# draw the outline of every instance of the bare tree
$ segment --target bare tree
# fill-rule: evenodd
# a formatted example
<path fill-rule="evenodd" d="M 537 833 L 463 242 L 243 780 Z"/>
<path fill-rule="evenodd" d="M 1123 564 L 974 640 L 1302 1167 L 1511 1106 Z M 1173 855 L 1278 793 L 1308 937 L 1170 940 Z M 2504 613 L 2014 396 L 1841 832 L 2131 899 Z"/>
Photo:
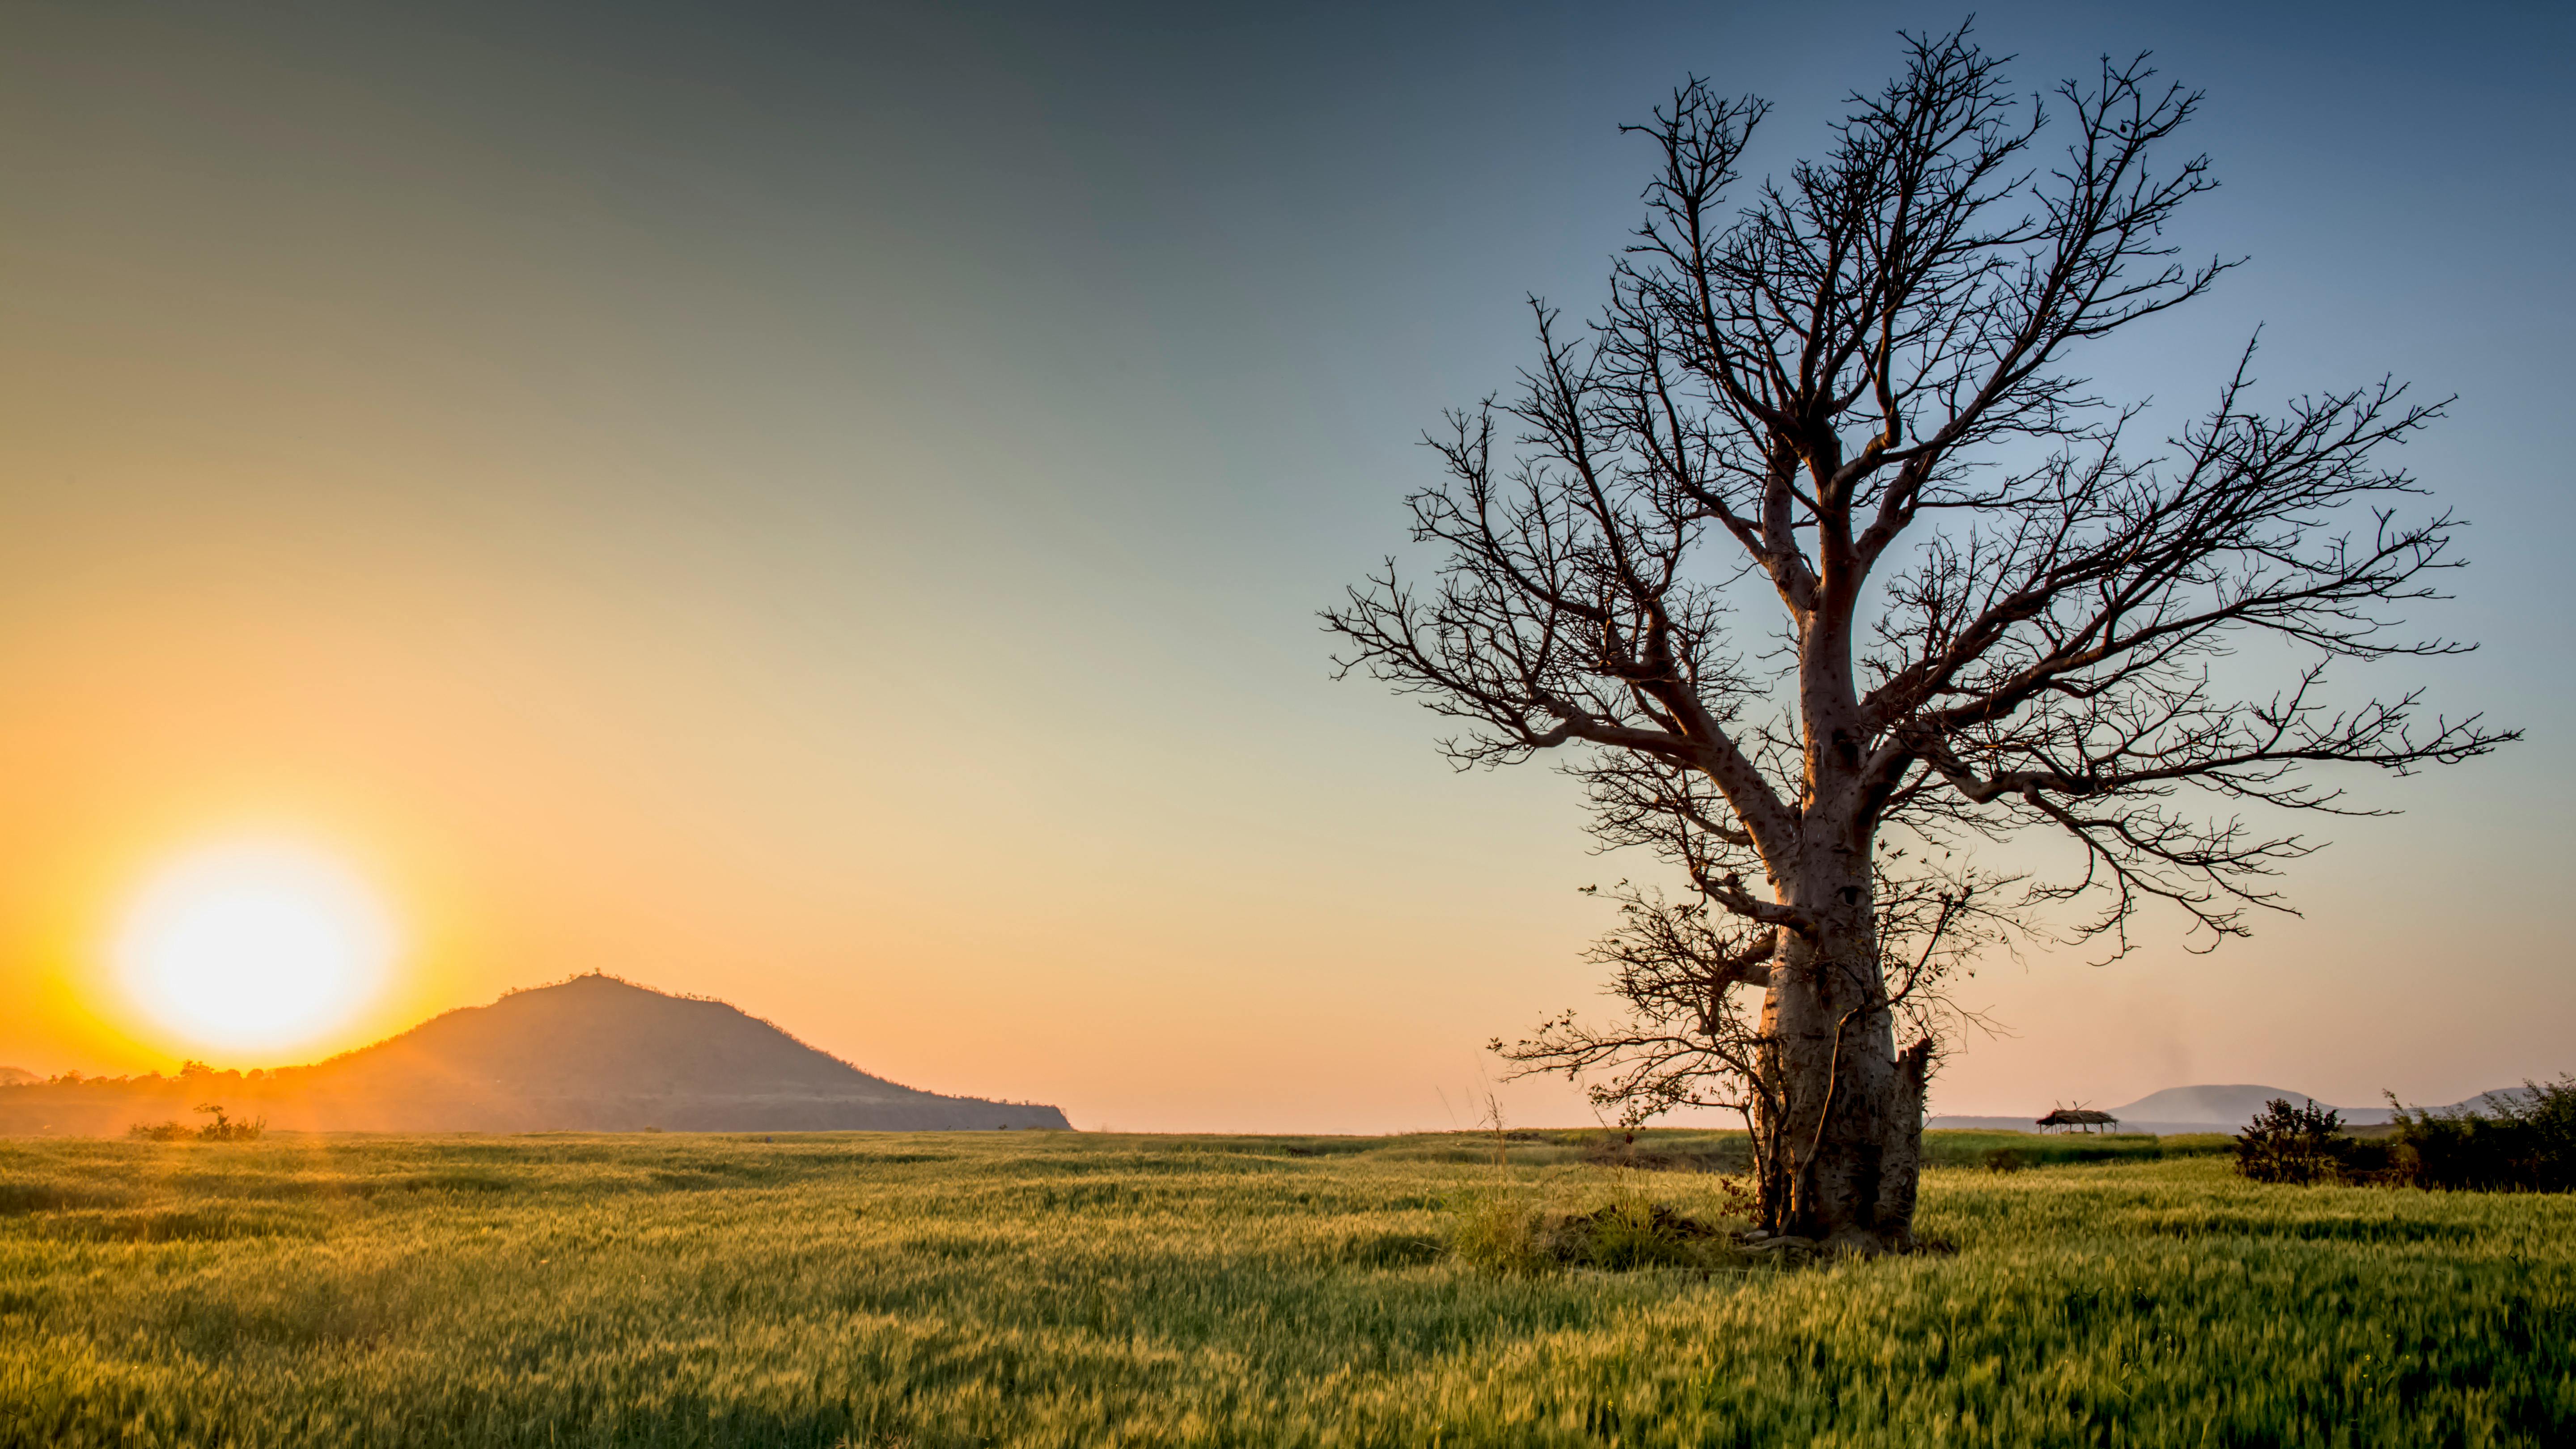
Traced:
<path fill-rule="evenodd" d="M 1827 150 L 1725 212 L 1763 102 L 1723 99 L 1694 79 L 1643 127 L 1658 156 L 1646 214 L 1598 324 L 1578 338 L 1536 300 L 1538 357 L 1511 398 L 1452 416 L 1434 439 L 1448 478 L 1410 498 L 1414 538 L 1445 553 L 1427 591 L 1389 562 L 1325 617 L 1345 643 L 1339 656 L 1462 725 L 1444 749 L 1464 767 L 1568 750 L 1606 845 L 1648 845 L 1681 866 L 1696 894 L 1678 908 L 1633 895 L 1602 960 L 1636 974 L 1628 993 L 1726 1028 L 1682 1033 L 1703 1056 L 1594 1055 L 1561 1022 L 1529 1062 L 1644 1070 L 1648 1101 L 1740 1104 L 1766 1151 L 1769 1225 L 1862 1250 L 1909 1244 L 1931 1037 L 1904 1025 L 1915 976 L 1890 961 L 1935 918 L 1994 920 L 1996 883 L 1957 876 L 1950 853 L 2035 826 L 2066 839 L 2082 864 L 2020 885 L 2011 905 L 2125 946 L 2143 904 L 2171 905 L 2214 946 L 2276 900 L 2275 874 L 2314 843 L 2249 823 L 2240 812 L 2348 808 L 2300 767 L 2349 761 L 2397 773 L 2483 754 L 2513 734 L 2424 714 L 2417 693 L 2337 704 L 2327 666 L 2465 648 L 2400 632 L 2400 605 L 2433 597 L 2457 520 L 2397 512 L 2418 486 L 2383 456 L 2439 413 L 2387 382 L 2256 409 L 2247 352 L 2209 412 L 2154 449 L 2128 446 L 2137 410 L 2100 399 L 2068 366 L 2078 348 L 2203 294 L 2232 263 L 2183 264 L 2164 231 L 2179 207 L 2211 186 L 2205 158 L 2155 162 L 2199 102 L 2136 60 L 2024 103 L 1963 29 L 1906 41 L 1904 73 L 1875 96 L 1855 95 Z M 1779 610 L 1778 632 L 1732 626 L 1743 604 Z M 1761 991 L 1759 1015 L 1739 1032 L 1738 990 Z M 1710 1097 L 1687 1083 L 1701 1072 L 1735 1085 Z M 2272 675 L 2249 692 L 2222 675 Z"/>

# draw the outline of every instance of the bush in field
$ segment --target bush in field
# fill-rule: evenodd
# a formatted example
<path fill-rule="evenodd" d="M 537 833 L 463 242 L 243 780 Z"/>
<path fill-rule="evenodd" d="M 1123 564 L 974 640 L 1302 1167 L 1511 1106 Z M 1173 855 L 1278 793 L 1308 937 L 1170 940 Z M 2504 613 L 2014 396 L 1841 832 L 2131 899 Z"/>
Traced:
<path fill-rule="evenodd" d="M 2297 1106 L 2284 1099 L 2274 1099 L 2233 1139 L 2239 1172 L 2251 1180 L 2269 1183 L 2321 1183 L 2341 1180 L 2352 1143 L 2343 1134 L 2338 1111 L 2311 1103 Z"/>
<path fill-rule="evenodd" d="M 2359 1143 L 2342 1134 L 2339 1115 L 2332 1109 L 2273 1101 L 2233 1140 L 2240 1172 L 2254 1181 L 2288 1183 L 2369 1182 L 2447 1190 L 2562 1192 L 2576 1190 L 2576 1075 L 2548 1084 L 2530 1083 L 2519 1093 L 2499 1094 L 2485 1107 L 2442 1112 L 2407 1109 L 2390 1097 L 2396 1112 L 2389 1138 Z"/>
<path fill-rule="evenodd" d="M 1704 1268 L 1737 1262 L 1740 1256 L 1724 1229 L 1649 1198 L 1632 1184 L 1622 1183 L 1606 1204 L 1587 1212 L 1544 1212 L 1528 1191 L 1509 1183 L 1465 1193 L 1450 1202 L 1449 1248 L 1456 1260 L 1483 1271 L 1519 1276 L 1567 1266 L 1619 1272 L 1658 1267 Z M 1749 1205 L 1751 1190 L 1730 1183 L 1721 1196 L 1729 1209 Z"/>
<path fill-rule="evenodd" d="M 209 1103 L 198 1106 L 195 1112 L 212 1115 L 212 1121 L 201 1127 L 192 1127 L 175 1119 L 156 1124 L 134 1124 L 128 1128 L 128 1135 L 135 1139 L 158 1141 L 202 1140 L 211 1141 L 254 1141 L 264 1134 L 265 1118 L 241 1122 L 230 1120 L 221 1105 Z"/>
<path fill-rule="evenodd" d="M 2492 1191 L 2576 1191 L 2576 1076 L 2563 1076 L 2553 1084 L 2527 1083 L 2524 1092 L 2493 1098 L 2492 1111 L 2460 1110 L 2448 1114 L 2398 1108 L 2390 1157 L 2390 1178 L 2428 1188 Z"/>
<path fill-rule="evenodd" d="M 200 1105 L 195 1111 L 211 1114 L 213 1120 L 200 1129 L 198 1134 L 201 1139 L 214 1141 L 237 1140 L 256 1140 L 265 1133 L 265 1117 L 243 1122 L 229 1120 L 220 1104 Z"/>
<path fill-rule="evenodd" d="M 2525 1094 L 2516 1109 L 2518 1118 L 2532 1135 L 2535 1186 L 2546 1184 L 2546 1190 L 2576 1190 L 2576 1076 L 2563 1076 L 2553 1084 L 2526 1083 Z"/>
<path fill-rule="evenodd" d="M 1544 1237 L 1546 1250 L 1554 1262 L 1618 1272 L 1653 1267 L 1708 1267 L 1732 1258 L 1720 1230 L 1661 1203 L 1653 1203 L 1632 1194 L 1622 1194 L 1620 1198 L 1590 1213 L 1568 1216 L 1553 1223 Z"/>
<path fill-rule="evenodd" d="M 1480 1270 L 1500 1274 L 1527 1274 L 1552 1265 L 1544 1246 L 1537 1209 L 1524 1192 L 1506 1185 L 1479 1190 L 1471 1190 L 1450 1201 L 1450 1251 L 1459 1261 Z"/>

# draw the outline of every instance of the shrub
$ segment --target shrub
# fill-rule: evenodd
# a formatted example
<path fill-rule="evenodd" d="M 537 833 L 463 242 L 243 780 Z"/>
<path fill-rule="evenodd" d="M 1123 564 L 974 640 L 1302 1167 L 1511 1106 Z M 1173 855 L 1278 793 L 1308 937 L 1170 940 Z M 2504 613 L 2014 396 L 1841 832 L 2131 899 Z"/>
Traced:
<path fill-rule="evenodd" d="M 207 1140 L 256 1140 L 265 1133 L 265 1117 L 245 1122 L 236 1122 L 229 1119 L 220 1105 L 211 1103 L 198 1106 L 195 1111 L 211 1114 L 213 1120 L 199 1131 L 200 1138 Z"/>
<path fill-rule="evenodd" d="M 2490 1191 L 2576 1191 L 2576 1077 L 2563 1076 L 2552 1084 L 2527 1083 L 2524 1091 L 2493 1100 L 2490 1111 L 2464 1110 L 2441 1114 L 2397 1107 L 2389 1170 L 2391 1179 L 2427 1188 Z"/>
<path fill-rule="evenodd" d="M 1654 1267 L 1706 1268 L 1736 1261 L 1738 1255 L 1725 1230 L 1649 1198 L 1633 1184 L 1621 1182 L 1606 1205 L 1583 1213 L 1543 1213 L 1530 1193 L 1510 1183 L 1469 1191 L 1450 1201 L 1449 1250 L 1458 1261 L 1485 1271 L 1519 1276 L 1568 1266 L 1621 1272 Z M 1731 1188 L 1723 1194 L 1731 1202 L 1751 1195 Z"/>
<path fill-rule="evenodd" d="M 163 1141 L 195 1140 L 216 1141 L 254 1141 L 264 1134 L 265 1118 L 237 1122 L 229 1119 L 221 1105 L 209 1103 L 198 1106 L 194 1111 L 211 1115 L 213 1120 L 204 1126 L 193 1128 L 175 1119 L 156 1124 L 132 1124 L 128 1130 L 129 1137 L 142 1140 Z"/>
<path fill-rule="evenodd" d="M 2284 1099 L 2273 1099 L 2234 1139 L 2238 1171 L 2253 1181 L 2271 1183 L 2321 1183 L 2341 1180 L 2352 1143 L 2343 1136 L 2338 1111 L 2311 1103 L 2297 1106 Z"/>
<path fill-rule="evenodd" d="M 1728 1255 L 1722 1245 L 1721 1231 L 1663 1204 L 1624 1194 L 1619 1199 L 1591 1213 L 1569 1216 L 1554 1223 L 1545 1238 L 1548 1256 L 1567 1265 L 1619 1272 L 1652 1267 L 1706 1267 Z"/>
<path fill-rule="evenodd" d="M 1537 1211 L 1527 1195 L 1509 1185 L 1498 1185 L 1490 1189 L 1469 1191 L 1450 1201 L 1450 1247 L 1454 1256 L 1473 1268 L 1503 1274 L 1527 1274 L 1550 1265 L 1553 1260 L 1545 1246 Z"/>

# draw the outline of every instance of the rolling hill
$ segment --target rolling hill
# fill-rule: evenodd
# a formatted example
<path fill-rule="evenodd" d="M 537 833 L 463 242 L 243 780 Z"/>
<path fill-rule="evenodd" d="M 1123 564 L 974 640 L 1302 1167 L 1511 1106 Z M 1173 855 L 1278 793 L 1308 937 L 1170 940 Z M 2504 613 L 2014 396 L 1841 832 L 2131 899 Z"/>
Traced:
<path fill-rule="evenodd" d="M 385 1041 L 315 1064 L 259 1074 L 15 1087 L 0 1091 L 0 1132 L 115 1133 L 133 1122 L 182 1117 L 199 1102 L 220 1100 L 235 1117 L 265 1115 L 273 1129 L 426 1132 L 622 1131 L 977 1130 L 1068 1127 L 1059 1108 L 923 1092 L 873 1076 L 723 1002 L 667 995 L 603 974 L 507 994 L 491 1005 L 453 1010 Z"/>
<path fill-rule="evenodd" d="M 2300 1105 L 2324 1105 L 2303 1092 L 2262 1085 L 2232 1084 L 2191 1086 L 2165 1089 L 2111 1110 L 2124 1124 L 2139 1123 L 2144 1131 L 2238 1130 L 2272 1100 L 2281 1099 Z M 2349 1125 L 2377 1125 L 2390 1121 L 2391 1111 L 2383 1106 L 2366 1108 L 2337 1108 Z"/>

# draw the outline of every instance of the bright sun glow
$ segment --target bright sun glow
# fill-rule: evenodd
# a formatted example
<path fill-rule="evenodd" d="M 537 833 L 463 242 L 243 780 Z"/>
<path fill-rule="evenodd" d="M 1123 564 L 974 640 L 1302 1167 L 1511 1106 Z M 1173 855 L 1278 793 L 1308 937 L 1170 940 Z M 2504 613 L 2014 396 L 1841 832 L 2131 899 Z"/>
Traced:
<path fill-rule="evenodd" d="M 208 1046 L 240 1050 L 279 1048 L 306 1042 L 350 1019 L 381 988 L 394 952 L 394 934 L 387 916 L 364 881 L 336 860 L 288 842 L 236 842 L 197 851 L 173 863 L 151 880 L 134 903 L 116 946 L 116 960 L 127 992 L 158 1023 Z"/>

